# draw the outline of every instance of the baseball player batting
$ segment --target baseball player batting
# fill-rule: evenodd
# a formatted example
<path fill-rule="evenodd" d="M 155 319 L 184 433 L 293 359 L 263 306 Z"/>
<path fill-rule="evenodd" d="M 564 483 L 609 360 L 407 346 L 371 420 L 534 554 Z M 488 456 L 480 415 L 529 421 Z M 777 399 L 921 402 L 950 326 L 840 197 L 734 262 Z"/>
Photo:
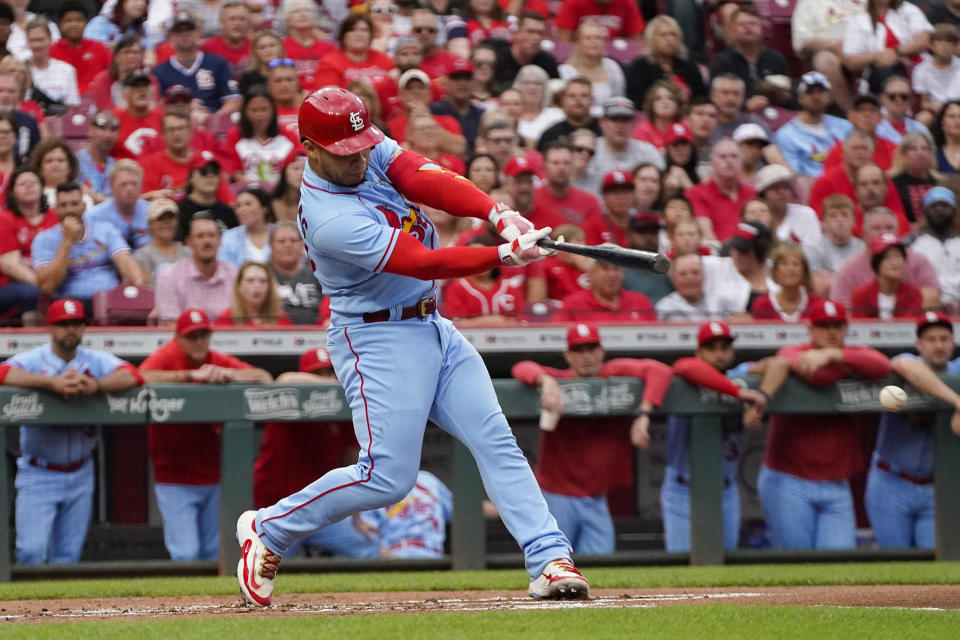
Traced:
<path fill-rule="evenodd" d="M 471 183 L 412 152 L 403 150 L 371 123 L 366 105 L 355 95 L 341 88 L 327 87 L 310 94 L 299 110 L 299 127 L 308 158 L 301 187 L 299 226 L 314 273 L 330 300 L 331 320 L 327 345 L 352 411 L 360 452 L 356 465 L 332 470 L 308 486 L 270 507 L 241 514 L 236 533 L 242 552 L 237 573 L 243 596 L 250 602 L 268 607 L 282 554 L 297 541 L 352 514 L 399 502 L 415 486 L 425 425 L 430 419 L 466 445 L 476 460 L 488 494 L 523 551 L 530 579 L 529 594 L 536 598 L 587 598 L 590 585 L 570 561 L 571 546 L 549 511 L 532 472 L 503 415 L 481 357 L 451 323 L 436 312 L 437 280 L 484 272 L 501 265 L 521 265 L 541 260 L 552 252 L 536 245 L 551 229 L 536 230 L 528 220 L 494 201 Z M 457 247 L 438 249 L 436 228 L 413 202 L 420 202 L 456 215 L 490 220 L 507 242 L 496 247 Z"/>

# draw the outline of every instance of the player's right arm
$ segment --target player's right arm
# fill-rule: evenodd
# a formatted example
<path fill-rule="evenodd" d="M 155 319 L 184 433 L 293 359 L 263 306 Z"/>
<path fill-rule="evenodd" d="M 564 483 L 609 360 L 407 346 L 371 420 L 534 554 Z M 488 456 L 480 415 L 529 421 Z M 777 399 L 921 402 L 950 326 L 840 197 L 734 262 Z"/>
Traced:
<path fill-rule="evenodd" d="M 937 398 L 953 406 L 955 410 L 951 422 L 951 428 L 960 436 L 960 396 L 942 381 L 935 371 L 925 364 L 922 360 L 911 354 L 905 354 L 894 357 L 891 361 L 891 370 L 904 378 L 908 383 L 918 390 Z"/>
<path fill-rule="evenodd" d="M 562 411 L 563 405 L 563 398 L 555 374 L 559 371 L 528 360 L 516 363 L 512 368 L 511 373 L 514 378 L 529 386 L 538 386 L 541 391 L 541 408 L 553 411 Z"/>

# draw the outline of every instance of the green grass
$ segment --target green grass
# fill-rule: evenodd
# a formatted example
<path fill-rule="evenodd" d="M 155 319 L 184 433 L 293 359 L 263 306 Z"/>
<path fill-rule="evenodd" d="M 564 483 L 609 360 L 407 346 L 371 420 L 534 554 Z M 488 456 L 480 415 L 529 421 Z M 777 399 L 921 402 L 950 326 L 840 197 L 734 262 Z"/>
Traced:
<path fill-rule="evenodd" d="M 721 566 L 717 567 L 644 567 L 592 568 L 584 571 L 594 587 L 628 589 L 690 587 L 896 584 L 960 584 L 960 563 L 934 562 L 901 562 L 897 563 L 843 563 Z M 309 574 L 279 574 L 276 594 L 358 591 L 405 591 L 526 589 L 526 575 L 521 570 L 490 570 L 486 571 L 400 572 Z M 235 579 L 231 577 L 162 578 L 42 581 L 0 584 L 0 600 L 185 595 L 231 595 L 239 593 Z"/>
<path fill-rule="evenodd" d="M 691 607 L 667 607 L 647 609 L 574 610 L 468 613 L 432 613 L 428 614 L 303 617 L 182 619 L 6 625 L 0 624 L 4 638 L 39 640 L 47 638 L 112 639 L 229 638 L 384 638 L 415 638 L 419 640 L 444 640 L 458 638 L 591 639 L 621 639 L 630 638 L 682 640 L 704 638 L 809 640 L 841 638 L 848 640 L 921 640 L 955 639 L 960 625 L 960 612 L 863 609 L 857 608 L 707 605 Z"/>

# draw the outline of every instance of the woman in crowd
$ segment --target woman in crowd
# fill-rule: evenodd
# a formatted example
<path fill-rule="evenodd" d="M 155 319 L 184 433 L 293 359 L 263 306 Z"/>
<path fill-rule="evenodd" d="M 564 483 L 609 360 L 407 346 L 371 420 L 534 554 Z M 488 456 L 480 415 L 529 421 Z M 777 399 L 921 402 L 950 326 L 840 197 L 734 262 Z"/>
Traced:
<path fill-rule="evenodd" d="M 36 308 L 36 300 L 39 293 L 35 272 L 31 267 L 31 249 L 33 240 L 40 231 L 56 226 L 60 222 L 52 210 L 48 210 L 47 201 L 43 194 L 41 177 L 31 166 L 21 166 L 12 173 L 5 198 L 6 208 L 0 215 L 0 311 L 15 308 L 25 313 Z M 0 129 L 8 122 L 8 117 L 0 120 Z"/>
<path fill-rule="evenodd" d="M 359 14 L 350 14 L 341 25 L 338 36 L 339 50 L 324 55 L 316 71 L 316 80 L 313 86 L 304 87 L 311 91 L 317 88 L 332 85 L 344 87 L 357 78 L 370 78 L 380 75 L 386 75 L 388 71 L 394 67 L 394 62 L 389 55 L 371 48 L 373 29 L 372 23 L 367 16 Z"/>
<path fill-rule="evenodd" d="M 612 59 L 604 56 L 607 30 L 603 25 L 585 21 L 577 28 L 574 48 L 569 59 L 557 68 L 561 79 L 568 80 L 578 76 L 586 77 L 591 82 L 593 101 L 591 112 L 596 118 L 602 115 L 602 105 L 609 97 L 624 96 L 626 91 L 626 80 L 620 65 Z"/>
<path fill-rule="evenodd" d="M 906 246 L 893 235 L 882 235 L 874 240 L 870 246 L 871 257 L 870 265 L 876 275 L 875 279 L 854 289 L 851 295 L 851 313 L 854 317 L 887 319 L 898 318 L 912 318 L 921 313 L 923 305 L 923 295 L 918 287 L 905 281 L 906 265 Z"/>
<path fill-rule="evenodd" d="M 30 164 L 43 181 L 44 194 L 48 202 L 56 202 L 56 187 L 64 182 L 77 180 L 79 173 L 79 164 L 75 154 L 64 138 L 53 137 L 42 140 L 31 152 L 29 160 Z M 91 196 L 87 192 L 89 188 L 85 186 L 83 197 L 86 209 L 89 211 L 95 204 Z"/>
<path fill-rule="evenodd" d="M 896 152 L 891 170 L 891 179 L 896 187 L 908 219 L 915 228 L 923 219 L 922 199 L 925 193 L 938 183 L 938 173 L 934 171 L 934 157 L 931 142 L 924 133 L 907 133 L 903 138 Z"/>
<path fill-rule="evenodd" d="M 960 172 L 960 101 L 952 101 L 945 103 L 935 122 L 933 134 L 937 149 L 936 158 L 937 168 L 941 173 L 948 174 Z"/>
<path fill-rule="evenodd" d="M 650 143 L 660 150 L 664 150 L 668 138 L 673 139 L 676 135 L 672 130 L 672 126 L 679 123 L 684 114 L 687 102 L 679 86 L 669 80 L 662 80 L 655 83 L 648 92 L 642 104 L 643 112 L 647 116 L 635 125 L 632 134 L 633 138 Z"/>
<path fill-rule="evenodd" d="M 138 35 L 130 34 L 118 39 L 113 46 L 113 58 L 109 67 L 97 74 L 91 82 L 89 94 L 95 101 L 97 109 L 126 109 L 127 106 L 122 85 L 123 80 L 131 73 L 145 68 L 145 51 Z M 159 92 L 159 85 L 155 77 L 151 73 L 150 78 L 153 85 L 153 98 L 155 102 Z"/>
<path fill-rule="evenodd" d="M 685 190 L 700 182 L 699 175 L 697 171 L 698 157 L 696 149 L 693 143 L 693 135 L 689 127 L 684 122 L 676 122 L 671 125 L 666 133 L 664 141 L 665 145 L 664 150 L 666 166 L 663 182 L 664 197 L 668 198 L 682 195 Z"/>
<path fill-rule="evenodd" d="M 145 25 L 148 17 L 149 5 L 149 0 L 116 0 L 112 13 L 106 14 L 102 13 L 92 18 L 88 23 L 84 32 L 84 37 L 101 42 L 109 46 L 112 45 L 124 36 L 130 35 L 135 37 L 142 42 L 144 47 L 151 51 L 155 48 L 155 44 L 149 40 Z"/>
<path fill-rule="evenodd" d="M 201 166 L 191 168 L 187 181 L 185 197 L 179 201 L 178 206 L 180 213 L 179 229 L 177 239 L 185 239 L 189 230 L 190 221 L 195 213 L 205 211 L 217 219 L 223 230 L 238 226 L 239 222 L 233 208 L 217 199 L 216 195 L 221 181 L 221 168 L 219 162 L 213 160 Z"/>
<path fill-rule="evenodd" d="M 534 65 L 524 65 L 518 72 L 512 87 L 519 92 L 520 100 L 520 114 L 517 123 L 518 132 L 527 148 L 534 148 L 543 132 L 551 126 L 563 120 L 565 116 L 559 108 L 549 106 L 552 100 L 548 90 L 549 76 L 541 67 Z M 503 104 L 503 96 L 501 96 L 501 108 L 505 108 Z"/>
<path fill-rule="evenodd" d="M 907 76 L 907 65 L 912 57 L 917 56 L 927 50 L 932 26 L 918 6 L 904 0 L 867 0 L 865 10 L 850 17 L 842 46 L 843 64 L 848 70 L 861 74 L 862 79 L 869 83 L 870 93 L 879 94 L 886 79 L 893 75 Z"/>
<path fill-rule="evenodd" d="M 499 169 L 495 159 L 490 154 L 480 153 L 471 157 L 467 164 L 465 177 L 485 193 L 490 194 L 494 189 L 498 189 L 501 185 L 499 179 Z"/>
<path fill-rule="evenodd" d="M 15 150 L 19 126 L 11 111 L 0 115 L 0 203 L 5 200 L 12 176 L 18 165 L 18 159 Z"/>
<path fill-rule="evenodd" d="M 478 106 L 485 109 L 493 107 L 498 104 L 496 93 L 496 82 L 494 71 L 497 61 L 496 51 L 491 46 L 484 44 L 474 48 L 471 55 L 471 60 L 475 69 L 471 85 L 472 101 Z"/>
<path fill-rule="evenodd" d="M 236 196 L 235 209 L 240 225 L 224 232 L 221 239 L 221 244 L 218 254 L 218 259 L 239 266 L 245 262 L 268 263 L 270 259 L 269 237 L 271 225 L 275 220 L 271 205 L 270 197 L 260 188 L 251 186 L 244 189 Z"/>
<path fill-rule="evenodd" d="M 699 70 L 696 65 L 688 60 L 686 48 L 684 47 L 681 28 L 674 18 L 666 15 L 659 15 L 648 23 L 644 32 L 645 53 L 631 64 L 626 74 L 627 88 L 627 96 L 636 104 L 642 104 L 649 90 L 654 83 L 663 79 L 671 80 L 683 88 L 686 96 L 703 96 L 708 94 Z"/>
<path fill-rule="evenodd" d="M 643 213 L 661 210 L 662 175 L 655 165 L 645 163 L 637 166 L 634 170 L 633 175 L 635 206 L 637 212 Z"/>
<path fill-rule="evenodd" d="M 0 59 L 0 73 L 11 73 L 17 78 L 20 101 L 18 109 L 32 116 L 37 122 L 42 138 L 50 135 L 41 103 L 48 104 L 52 101 L 39 89 L 33 85 L 32 78 L 26 63 L 12 55 L 8 55 Z"/>
<path fill-rule="evenodd" d="M 140 267 L 145 281 L 155 283 L 157 275 L 177 261 L 191 255 L 191 250 L 181 242 L 175 239 L 178 231 L 179 210 L 175 202 L 166 198 L 159 198 L 151 202 L 147 215 L 149 224 L 150 242 L 136 251 L 133 256 L 135 260 Z"/>
<path fill-rule="evenodd" d="M 394 18 L 397 13 L 397 7 L 392 0 L 367 0 L 368 12 L 373 28 L 372 48 L 388 54 L 394 51 L 398 35 L 394 29 Z"/>
<path fill-rule="evenodd" d="M 466 27 L 469 41 L 473 47 L 481 42 L 490 39 L 495 39 L 512 43 L 513 37 L 507 13 L 497 0 L 468 0 L 462 11 L 462 16 L 467 22 Z"/>
<path fill-rule="evenodd" d="M 297 221 L 301 182 L 306 160 L 305 155 L 298 155 L 284 165 L 280 171 L 278 180 L 273 190 L 271 203 L 277 221 Z"/>
<path fill-rule="evenodd" d="M 280 132 L 274 99 L 263 85 L 257 85 L 244 95 L 240 111 L 239 125 L 231 129 L 227 135 L 225 148 L 231 151 L 235 165 L 233 176 L 234 181 L 259 182 L 273 184 L 279 177 L 278 169 L 296 148 L 296 143 L 288 137 Z"/>
<path fill-rule="evenodd" d="M 250 60 L 246 71 L 239 78 L 239 91 L 242 95 L 246 95 L 250 88 L 257 85 L 266 85 L 268 66 L 273 60 L 286 58 L 283 42 L 275 32 L 266 29 L 255 32 L 251 38 L 250 55 Z"/>
<path fill-rule="evenodd" d="M 214 324 L 218 326 L 291 325 L 290 320 L 282 310 L 280 300 L 276 290 L 276 283 L 268 268 L 258 262 L 248 261 L 240 265 L 234 284 L 231 307 L 223 311 L 216 317 Z"/>
<path fill-rule="evenodd" d="M 792 244 L 781 244 L 771 254 L 772 265 L 771 278 L 781 289 L 776 292 L 770 292 L 756 299 L 750 311 L 755 319 L 772 320 L 782 320 L 786 322 L 798 322 L 808 317 L 809 310 L 820 297 L 811 291 L 811 272 L 805 256 L 800 246 Z"/>

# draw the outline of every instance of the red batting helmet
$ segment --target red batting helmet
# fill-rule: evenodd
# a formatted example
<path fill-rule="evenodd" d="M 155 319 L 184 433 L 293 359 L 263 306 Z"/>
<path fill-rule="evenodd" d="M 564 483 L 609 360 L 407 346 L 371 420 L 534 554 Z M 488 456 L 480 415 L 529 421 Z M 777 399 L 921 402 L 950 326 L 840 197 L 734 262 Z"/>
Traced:
<path fill-rule="evenodd" d="M 298 118 L 300 135 L 317 144 L 328 152 L 342 156 L 351 155 L 372 147 L 384 140 L 384 134 L 371 123 L 368 110 L 364 102 L 357 96 L 348 90 L 337 87 L 325 87 L 310 94 L 301 105 Z"/>

